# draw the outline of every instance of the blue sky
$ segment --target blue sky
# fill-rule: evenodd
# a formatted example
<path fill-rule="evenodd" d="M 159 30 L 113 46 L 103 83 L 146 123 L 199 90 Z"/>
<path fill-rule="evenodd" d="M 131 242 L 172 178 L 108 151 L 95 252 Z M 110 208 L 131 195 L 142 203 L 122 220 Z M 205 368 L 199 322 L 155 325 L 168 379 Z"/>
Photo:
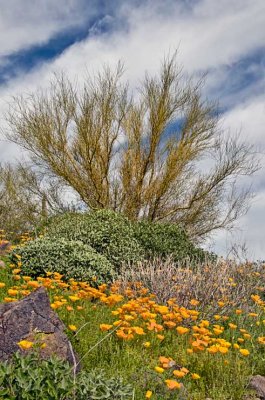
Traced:
<path fill-rule="evenodd" d="M 47 85 L 54 71 L 63 70 L 71 77 L 83 78 L 86 73 L 96 71 L 105 63 L 114 66 L 119 59 L 125 62 L 125 75 L 135 87 L 145 71 L 156 72 L 164 55 L 178 48 L 179 61 L 187 72 L 196 76 L 206 73 L 205 95 L 209 98 L 218 100 L 224 127 L 240 134 L 243 138 L 257 145 L 265 154 L 265 0 L 147 0 L 143 1 L 121 0 L 22 0 L 2 1 L 0 16 L 0 126 L 4 127 L 4 112 L 12 95 L 27 93 L 39 87 Z M 252 180 L 256 196 L 250 213 L 237 224 L 239 228 L 232 236 L 222 232 L 215 237 L 217 250 L 225 254 L 231 241 L 245 241 L 253 257 L 265 257 L 265 242 L 260 233 L 264 230 L 265 212 L 265 172 L 264 167 Z M 18 156 L 18 150 L 0 138 L 0 162 Z"/>

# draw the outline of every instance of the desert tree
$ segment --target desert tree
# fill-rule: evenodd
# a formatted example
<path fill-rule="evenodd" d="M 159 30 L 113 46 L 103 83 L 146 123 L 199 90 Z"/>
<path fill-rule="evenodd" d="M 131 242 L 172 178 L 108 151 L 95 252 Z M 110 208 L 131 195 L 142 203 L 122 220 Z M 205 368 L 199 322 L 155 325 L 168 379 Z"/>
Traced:
<path fill-rule="evenodd" d="M 198 241 L 217 229 L 232 227 L 237 219 L 246 212 L 251 195 L 249 190 L 241 190 L 237 184 L 239 176 L 254 174 L 258 166 L 253 147 L 221 130 L 216 106 L 203 98 L 202 91 L 203 80 L 196 82 L 191 78 L 187 78 L 178 65 L 175 56 L 163 60 L 159 75 L 151 76 L 146 73 L 137 90 L 132 90 L 122 78 L 124 72 L 120 63 L 114 71 L 107 68 L 93 77 L 88 76 L 82 84 L 73 83 L 63 74 L 55 75 L 48 90 L 41 89 L 31 95 L 14 98 L 7 116 L 9 125 L 8 138 L 28 151 L 34 165 L 51 176 L 57 177 L 76 192 L 89 210 L 107 208 L 123 213 L 131 219 L 147 219 L 151 221 L 172 221 L 183 226 Z"/>
<path fill-rule="evenodd" d="M 31 231 L 35 229 L 50 215 L 68 210 L 69 205 L 62 198 L 62 189 L 58 180 L 51 179 L 47 180 L 33 169 L 29 167 L 27 163 L 20 163 L 13 165 L 10 163 L 0 165 L 0 228 L 5 230 L 12 237 L 27 231 Z"/>

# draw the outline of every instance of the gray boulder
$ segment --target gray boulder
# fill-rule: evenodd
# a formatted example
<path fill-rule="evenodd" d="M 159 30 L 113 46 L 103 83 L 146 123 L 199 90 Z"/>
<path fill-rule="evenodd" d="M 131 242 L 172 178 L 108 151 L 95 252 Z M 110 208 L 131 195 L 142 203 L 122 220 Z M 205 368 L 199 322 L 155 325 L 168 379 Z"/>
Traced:
<path fill-rule="evenodd" d="M 11 303 L 5 303 L 0 305 L 0 361 L 8 360 L 12 357 L 13 353 L 19 350 L 25 352 L 31 350 L 21 350 L 17 343 L 24 340 L 35 342 L 39 342 L 43 346 L 39 350 L 42 358 L 47 358 L 54 354 L 67 361 L 75 367 L 78 365 L 77 357 L 67 336 L 64 332 L 65 326 L 59 318 L 57 314 L 51 309 L 48 295 L 45 288 L 41 287 L 21 300 Z"/>
<path fill-rule="evenodd" d="M 255 375 L 257 376 L 253 376 L 250 380 L 249 386 L 250 388 L 255 390 L 257 394 L 260 399 L 265 400 L 265 377 L 260 375 Z"/>

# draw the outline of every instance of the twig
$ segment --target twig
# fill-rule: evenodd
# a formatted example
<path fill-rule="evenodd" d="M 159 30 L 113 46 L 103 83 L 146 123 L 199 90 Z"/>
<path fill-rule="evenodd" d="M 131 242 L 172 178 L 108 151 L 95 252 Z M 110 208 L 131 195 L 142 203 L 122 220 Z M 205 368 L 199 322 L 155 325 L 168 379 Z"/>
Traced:
<path fill-rule="evenodd" d="M 87 351 L 84 355 L 78 362 L 75 367 L 75 365 L 74 364 L 75 369 L 75 371 L 77 367 L 86 356 L 95 348 L 101 343 L 114 332 L 116 331 L 121 324 L 123 322 L 120 322 L 115 328 L 106 335 L 99 341 Z"/>
<path fill-rule="evenodd" d="M 75 336 L 77 336 L 77 334 L 91 321 L 86 322 L 84 325 L 83 325 L 76 331 Z"/>

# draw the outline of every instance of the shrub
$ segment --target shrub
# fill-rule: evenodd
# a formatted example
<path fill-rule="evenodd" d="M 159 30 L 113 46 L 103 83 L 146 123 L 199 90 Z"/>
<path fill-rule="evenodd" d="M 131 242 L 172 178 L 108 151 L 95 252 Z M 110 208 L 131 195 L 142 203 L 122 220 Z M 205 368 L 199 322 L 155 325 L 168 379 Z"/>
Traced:
<path fill-rule="evenodd" d="M 73 278 L 76 280 L 88 281 L 92 284 L 96 276 L 96 283 L 99 284 L 113 280 L 116 275 L 112 265 L 103 255 L 99 254 L 90 246 L 85 244 L 80 241 L 70 241 L 63 238 L 51 238 L 46 237 L 37 239 L 15 249 L 11 256 L 12 261 L 18 263 L 17 255 L 21 256 L 22 268 L 23 275 L 24 274 L 36 277 L 41 276 L 45 276 L 47 271 L 62 273 L 66 279 Z"/>
<path fill-rule="evenodd" d="M 0 363 L 0 398 L 4 400 L 33 400 L 38 399 L 61 400 L 69 400 L 74 398 L 77 400 L 92 399 L 102 400 L 106 399 L 111 400 L 127 400 L 132 398 L 132 387 L 123 383 L 122 379 L 118 378 L 107 379 L 102 371 L 93 371 L 88 373 L 84 371 L 78 374 L 75 382 L 71 367 L 68 363 L 55 357 L 45 360 L 39 359 L 38 355 L 33 353 L 23 356 L 19 353 L 15 353 L 11 362 L 4 362 Z"/>
<path fill-rule="evenodd" d="M 134 224 L 134 233 L 136 238 L 145 251 L 146 257 L 147 258 L 159 257 L 163 259 L 167 258 L 169 255 L 176 262 L 186 259 L 191 261 L 203 262 L 208 254 L 200 248 L 197 248 L 190 240 L 184 230 L 179 227 L 178 225 L 170 223 L 158 223 L 143 221 Z"/>
<path fill-rule="evenodd" d="M 122 378 L 116 377 L 111 378 L 107 378 L 103 370 L 94 370 L 89 373 L 81 372 L 78 377 L 77 386 L 77 400 L 83 400 L 84 398 L 94 400 L 92 399 L 104 400 L 102 399 L 119 400 L 128 400 L 133 398 L 133 390 L 132 386 L 128 384 L 126 386 L 123 382 Z"/>
<path fill-rule="evenodd" d="M 65 214 L 51 219 L 47 229 L 47 235 L 52 238 L 56 238 L 60 237 L 70 240 L 78 240 L 93 247 L 99 253 L 105 256 L 114 266 L 118 272 L 122 262 L 135 262 L 141 260 L 143 255 L 143 250 L 134 236 L 134 229 L 132 224 L 127 218 L 122 215 L 109 210 L 100 210 L 95 212 L 80 214 Z"/>
<path fill-rule="evenodd" d="M 204 315 L 210 318 L 217 313 L 228 314 L 232 304 L 234 308 L 241 308 L 248 311 L 252 303 L 251 294 L 260 293 L 260 289 L 264 288 L 264 271 L 254 264 L 246 264 L 239 265 L 234 261 L 225 261 L 221 258 L 219 261 L 204 263 L 206 264 L 189 265 L 188 263 L 184 266 L 180 263 L 175 263 L 170 257 L 164 260 L 158 258 L 137 263 L 137 266 L 133 265 L 126 265 L 123 269 L 119 278 L 121 284 L 121 288 L 126 288 L 132 282 L 141 282 L 144 288 L 148 289 L 150 293 L 155 294 L 157 301 L 166 304 L 168 300 L 174 298 L 177 303 L 186 308 L 190 308 L 192 299 L 196 299 L 199 303 L 197 309 L 202 311 Z M 229 301 L 226 301 L 221 311 L 218 302 L 223 299 L 227 299 L 229 295 Z"/>

